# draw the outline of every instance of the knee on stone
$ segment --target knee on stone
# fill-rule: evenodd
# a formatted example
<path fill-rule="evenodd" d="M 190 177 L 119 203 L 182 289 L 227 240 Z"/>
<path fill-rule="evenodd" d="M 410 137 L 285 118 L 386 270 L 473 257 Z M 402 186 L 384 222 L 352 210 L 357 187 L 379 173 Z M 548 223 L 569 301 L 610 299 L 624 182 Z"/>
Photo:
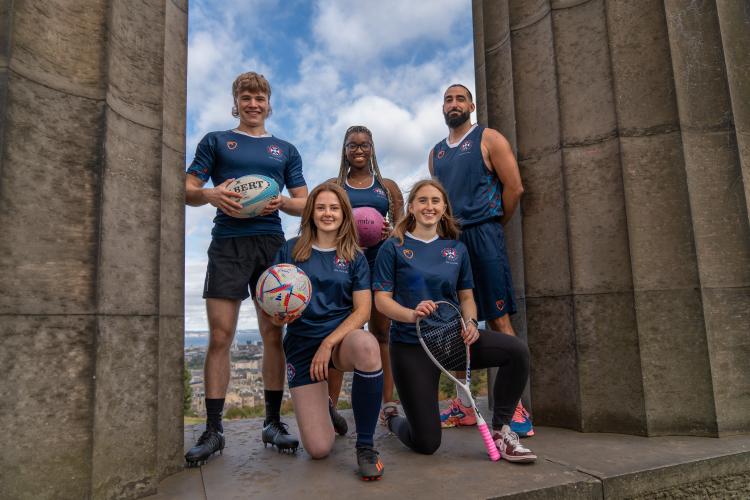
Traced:
<path fill-rule="evenodd" d="M 322 440 L 312 440 L 312 442 L 306 443 L 305 442 L 304 447 L 305 451 L 309 454 L 311 458 L 316 459 L 321 459 L 325 458 L 329 455 L 332 448 L 332 443 L 327 443 Z"/>
<path fill-rule="evenodd" d="M 434 454 L 439 448 L 441 443 L 441 437 L 439 436 L 435 438 L 423 438 L 414 440 L 414 451 L 415 451 L 421 454 L 430 455 Z"/>

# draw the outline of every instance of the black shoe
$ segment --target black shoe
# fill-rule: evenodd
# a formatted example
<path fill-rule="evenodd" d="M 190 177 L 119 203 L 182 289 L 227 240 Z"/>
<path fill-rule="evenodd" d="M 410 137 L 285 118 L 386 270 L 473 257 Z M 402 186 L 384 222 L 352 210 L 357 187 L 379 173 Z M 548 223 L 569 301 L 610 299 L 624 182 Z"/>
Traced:
<path fill-rule="evenodd" d="M 221 454 L 225 444 L 225 439 L 222 433 L 208 427 L 200 437 L 197 442 L 185 455 L 186 462 L 188 467 L 194 467 L 202 465 L 206 463 L 209 457 L 218 451 Z"/>
<path fill-rule="evenodd" d="M 298 440 L 288 433 L 288 425 L 280 421 L 272 420 L 264 425 L 262 433 L 262 440 L 266 448 L 268 444 L 276 447 L 279 452 L 289 451 L 293 453 L 297 451 L 299 444 Z"/>
<path fill-rule="evenodd" d="M 342 436 L 346 435 L 348 431 L 348 424 L 345 418 L 338 413 L 332 402 L 329 397 L 329 412 L 334 429 L 336 433 Z"/>
<path fill-rule="evenodd" d="M 362 480 L 369 481 L 377 480 L 381 479 L 383 475 L 384 467 L 379 457 L 379 453 L 373 448 L 368 446 L 356 447 L 358 467 L 359 467 L 359 474 Z"/>

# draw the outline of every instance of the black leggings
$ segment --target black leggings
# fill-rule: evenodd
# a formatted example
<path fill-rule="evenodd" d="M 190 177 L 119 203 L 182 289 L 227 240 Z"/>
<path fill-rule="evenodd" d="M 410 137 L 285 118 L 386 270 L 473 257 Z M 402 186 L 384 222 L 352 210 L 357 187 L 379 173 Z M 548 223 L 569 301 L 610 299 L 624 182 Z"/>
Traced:
<path fill-rule="evenodd" d="M 427 356 L 420 344 L 391 343 L 390 353 L 394 380 L 406 417 L 396 417 L 391 422 L 391 429 L 406 446 L 419 453 L 432 454 L 439 448 L 441 441 L 441 427 L 439 415 L 438 394 L 440 371 Z M 505 424 L 509 424 L 517 404 L 525 387 L 529 371 L 529 353 L 525 344 L 514 336 L 487 330 L 479 330 L 480 337 L 471 347 L 471 369 L 498 367 L 493 393 L 492 427 L 498 429 Z"/>

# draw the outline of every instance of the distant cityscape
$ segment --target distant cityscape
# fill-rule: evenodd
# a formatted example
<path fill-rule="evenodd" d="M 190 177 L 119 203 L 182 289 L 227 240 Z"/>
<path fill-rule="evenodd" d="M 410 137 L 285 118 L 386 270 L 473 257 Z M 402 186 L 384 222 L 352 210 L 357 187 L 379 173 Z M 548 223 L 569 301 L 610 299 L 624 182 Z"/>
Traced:
<path fill-rule="evenodd" d="M 231 348 L 231 361 L 230 382 L 225 401 L 225 412 L 230 409 L 243 407 L 250 408 L 264 405 L 262 374 L 262 341 L 258 330 L 241 330 L 236 333 L 234 342 Z M 190 375 L 190 386 L 192 390 L 191 410 L 196 415 L 201 417 L 205 416 L 205 394 L 203 369 L 208 345 L 209 332 L 195 331 L 185 331 L 185 365 Z M 345 374 L 340 400 L 350 401 L 351 389 L 351 374 Z M 284 400 L 291 399 L 288 389 L 285 385 Z"/>

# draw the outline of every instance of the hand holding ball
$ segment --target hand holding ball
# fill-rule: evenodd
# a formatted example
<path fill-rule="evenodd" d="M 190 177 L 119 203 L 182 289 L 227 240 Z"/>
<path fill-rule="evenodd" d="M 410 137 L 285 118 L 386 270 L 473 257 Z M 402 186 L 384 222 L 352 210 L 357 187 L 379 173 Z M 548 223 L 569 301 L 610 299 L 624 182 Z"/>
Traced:
<path fill-rule="evenodd" d="M 227 186 L 227 189 L 243 196 L 236 201 L 244 207 L 239 212 L 238 218 L 250 218 L 259 215 L 268 204 L 279 195 L 279 188 L 276 182 L 271 178 L 259 175 L 248 175 L 236 179 Z"/>

